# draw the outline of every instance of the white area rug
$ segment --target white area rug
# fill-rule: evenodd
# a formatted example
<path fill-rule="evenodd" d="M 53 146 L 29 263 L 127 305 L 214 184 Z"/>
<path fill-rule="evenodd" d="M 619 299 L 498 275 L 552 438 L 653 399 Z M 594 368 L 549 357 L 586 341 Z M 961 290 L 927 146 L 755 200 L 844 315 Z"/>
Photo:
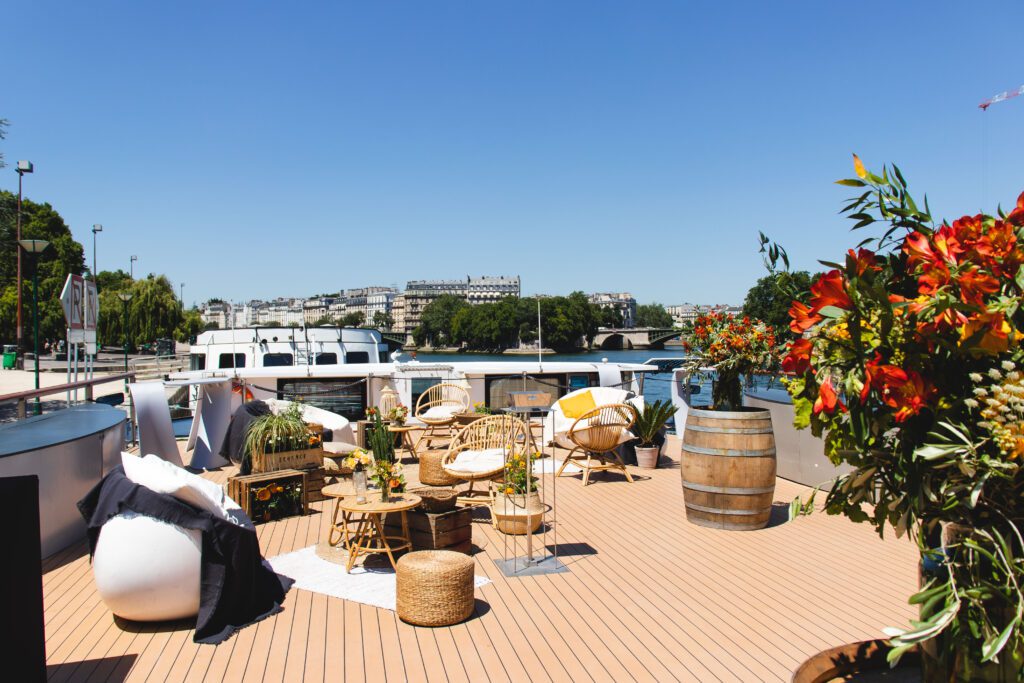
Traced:
<path fill-rule="evenodd" d="M 547 458 L 533 462 L 533 472 L 535 475 L 548 474 L 552 474 L 557 472 L 563 461 Z M 584 471 L 580 467 L 572 463 L 569 463 L 562 474 L 575 474 Z"/>
<path fill-rule="evenodd" d="M 373 568 L 367 569 L 360 565 L 355 566 L 350 574 L 345 572 L 345 567 L 325 560 L 316 555 L 316 546 L 310 546 L 300 550 L 277 556 L 268 560 L 274 571 L 294 579 L 297 588 L 394 611 L 396 607 L 396 575 L 391 568 Z M 492 582 L 487 577 L 475 576 L 475 584 L 477 588 Z"/>

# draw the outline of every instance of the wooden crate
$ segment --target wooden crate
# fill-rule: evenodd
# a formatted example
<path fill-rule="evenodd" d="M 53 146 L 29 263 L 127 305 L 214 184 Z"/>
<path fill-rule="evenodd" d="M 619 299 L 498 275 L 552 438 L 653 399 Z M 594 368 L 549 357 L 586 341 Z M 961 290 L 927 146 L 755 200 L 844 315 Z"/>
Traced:
<path fill-rule="evenodd" d="M 322 494 L 322 490 L 327 483 L 326 481 L 327 473 L 323 467 L 315 468 L 303 470 L 307 473 L 307 498 L 309 503 L 326 500 L 326 497 Z"/>
<path fill-rule="evenodd" d="M 258 523 L 262 521 L 251 518 L 257 490 L 271 483 L 294 483 L 297 479 L 302 488 L 302 497 L 301 514 L 307 514 L 309 501 L 308 496 L 308 476 L 305 471 L 297 470 L 279 470 L 281 471 L 229 477 L 227 487 L 228 496 L 237 502 L 254 523 Z"/>
<path fill-rule="evenodd" d="M 417 509 L 407 512 L 410 535 L 414 550 L 442 549 L 468 553 L 472 546 L 472 508 L 462 508 L 444 513 L 429 513 Z M 395 513 L 385 517 L 385 526 L 388 533 L 401 533 L 401 517 Z"/>
<path fill-rule="evenodd" d="M 252 472 L 257 473 L 269 473 L 289 469 L 300 469 L 318 467 L 323 467 L 323 452 L 322 445 L 314 448 L 265 454 L 252 453 Z"/>

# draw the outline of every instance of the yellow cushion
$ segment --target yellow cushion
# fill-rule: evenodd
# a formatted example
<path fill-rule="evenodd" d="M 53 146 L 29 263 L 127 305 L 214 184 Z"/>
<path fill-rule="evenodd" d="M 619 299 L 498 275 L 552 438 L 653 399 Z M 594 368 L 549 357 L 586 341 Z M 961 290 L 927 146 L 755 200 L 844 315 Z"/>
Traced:
<path fill-rule="evenodd" d="M 564 416 L 571 419 L 577 419 L 596 407 L 594 397 L 590 391 L 586 391 L 573 396 L 567 397 L 559 400 L 559 406 Z"/>

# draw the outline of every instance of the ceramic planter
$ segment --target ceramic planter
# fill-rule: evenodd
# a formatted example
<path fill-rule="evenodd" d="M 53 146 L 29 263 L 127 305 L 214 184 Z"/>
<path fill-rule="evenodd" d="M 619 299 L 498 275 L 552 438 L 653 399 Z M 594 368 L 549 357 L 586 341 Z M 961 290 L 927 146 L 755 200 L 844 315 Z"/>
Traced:
<path fill-rule="evenodd" d="M 653 469 L 657 467 L 660 450 L 659 446 L 651 446 L 647 447 L 637 446 L 635 449 L 637 461 L 637 466 L 642 469 Z"/>

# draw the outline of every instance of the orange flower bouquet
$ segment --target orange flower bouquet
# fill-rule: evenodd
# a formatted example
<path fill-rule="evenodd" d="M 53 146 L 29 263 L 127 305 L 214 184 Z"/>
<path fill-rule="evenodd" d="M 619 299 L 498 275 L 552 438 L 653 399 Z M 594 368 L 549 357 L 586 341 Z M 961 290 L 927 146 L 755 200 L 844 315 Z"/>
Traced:
<path fill-rule="evenodd" d="M 724 313 L 710 312 L 698 315 L 694 323 L 693 331 L 684 340 L 684 349 L 696 356 L 690 367 L 695 372 L 705 366 L 714 367 L 716 376 L 712 394 L 712 408 L 717 409 L 735 410 L 742 406 L 742 396 L 741 377 L 751 373 L 771 370 L 777 366 L 775 332 L 763 322 L 746 317 L 740 318 Z"/>
<path fill-rule="evenodd" d="M 839 183 L 864 190 L 844 208 L 860 229 L 882 224 L 882 232 L 848 251 L 843 262 L 834 263 L 790 309 L 792 339 L 781 367 L 793 375 L 786 383 L 794 405 L 796 426 L 824 437 L 826 453 L 834 462 L 852 465 L 853 471 L 837 480 L 826 501 L 827 512 L 874 524 L 880 534 L 890 525 L 898 536 L 909 532 L 921 546 L 928 580 L 912 601 L 921 604 L 921 617 L 908 631 L 894 631 L 890 659 L 921 643 L 935 679 L 951 680 L 949 670 L 964 680 L 987 680 L 993 667 L 1015 672 L 1024 666 L 1024 544 L 1021 533 L 1024 521 L 1024 351 L 1020 344 L 1024 327 L 1024 193 L 1009 214 L 967 216 L 938 225 L 915 203 L 898 168 L 885 168 L 881 177 L 867 171 L 855 156 L 856 177 Z M 772 269 L 785 252 L 762 236 L 762 248 Z"/>

